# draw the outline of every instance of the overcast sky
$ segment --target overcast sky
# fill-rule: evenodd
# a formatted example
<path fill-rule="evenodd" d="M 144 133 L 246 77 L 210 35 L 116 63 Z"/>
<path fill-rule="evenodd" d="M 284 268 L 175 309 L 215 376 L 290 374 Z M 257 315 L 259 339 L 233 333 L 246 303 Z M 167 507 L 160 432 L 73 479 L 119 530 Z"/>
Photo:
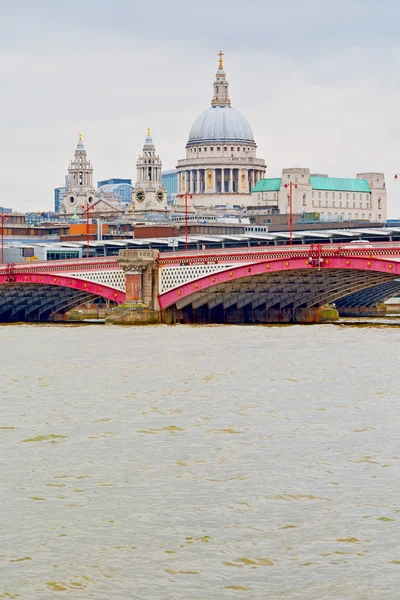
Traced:
<path fill-rule="evenodd" d="M 193 3 L 181 0 L 67 0 L 0 0 L 0 194 L 0 204 L 18 210 L 49 210 L 53 208 L 53 188 L 63 184 L 66 171 L 75 149 L 79 132 L 83 133 L 85 146 L 94 167 L 94 181 L 114 177 L 136 178 L 135 162 L 143 144 L 149 126 L 165 169 L 175 168 L 177 160 L 184 157 L 186 140 L 193 120 L 210 105 L 218 51 L 223 49 L 232 105 L 249 119 L 258 145 L 258 156 L 267 160 L 267 177 L 279 176 L 282 168 L 297 166 L 338 177 L 354 177 L 357 172 L 380 171 L 386 174 L 389 196 L 389 217 L 400 217 L 400 183 L 394 183 L 393 174 L 400 169 L 400 41 L 400 5 L 398 1 L 302 0 L 247 0 L 205 0 Z"/>

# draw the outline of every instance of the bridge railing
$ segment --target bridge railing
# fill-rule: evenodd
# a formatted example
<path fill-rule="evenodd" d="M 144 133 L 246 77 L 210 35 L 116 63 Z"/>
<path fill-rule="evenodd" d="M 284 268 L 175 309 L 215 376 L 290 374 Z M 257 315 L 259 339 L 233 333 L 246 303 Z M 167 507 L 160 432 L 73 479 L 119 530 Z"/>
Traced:
<path fill-rule="evenodd" d="M 0 264 L 0 274 L 5 273 L 11 268 L 16 271 L 25 273 L 46 272 L 57 272 L 92 271 L 100 269 L 120 269 L 116 257 L 101 257 L 93 259 L 71 259 L 51 261 L 37 261 L 30 263 L 18 263 Z"/>
<path fill-rule="evenodd" d="M 388 243 L 370 244 L 366 243 L 359 245 L 355 244 L 339 245 L 331 244 L 303 246 L 280 246 L 273 249 L 269 248 L 259 248 L 251 247 L 243 249 L 232 249 L 193 251 L 186 252 L 164 253 L 158 257 L 158 266 L 183 266 L 190 265 L 248 261 L 276 260 L 278 259 L 318 257 L 329 257 L 340 256 L 359 257 L 400 256 L 400 244 Z"/>

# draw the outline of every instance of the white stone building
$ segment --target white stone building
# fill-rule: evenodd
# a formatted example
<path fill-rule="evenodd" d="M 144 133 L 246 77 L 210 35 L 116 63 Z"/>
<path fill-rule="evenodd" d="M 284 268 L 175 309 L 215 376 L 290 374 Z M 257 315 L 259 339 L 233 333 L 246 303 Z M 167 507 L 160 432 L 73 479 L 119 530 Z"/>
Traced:
<path fill-rule="evenodd" d="M 186 149 L 186 158 L 178 161 L 178 194 L 189 193 L 194 196 L 189 202 L 193 207 L 236 206 L 250 205 L 252 200 L 251 191 L 259 180 L 265 176 L 266 166 L 265 161 L 256 157 L 256 146 L 252 130 L 246 118 L 238 111 L 231 107 L 229 95 L 229 86 L 223 66 L 222 52 L 220 52 L 219 66 L 214 83 L 214 93 L 211 106 L 196 119 L 190 131 Z"/>
<path fill-rule="evenodd" d="M 316 213 L 316 218 L 325 221 L 367 220 L 385 222 L 387 217 L 387 194 L 384 174 L 375 172 L 359 173 L 354 179 L 329 177 L 324 174 L 310 174 L 310 170 L 305 168 L 283 169 L 281 178 L 269 178 L 261 179 L 252 189 L 252 206 L 276 207 L 281 214 L 286 214 L 290 213 L 289 200 L 290 182 L 292 182 L 293 214 Z"/>
<path fill-rule="evenodd" d="M 71 215 L 82 210 L 82 206 L 93 205 L 97 198 L 96 192 L 93 186 L 93 167 L 87 156 L 82 139 L 82 134 L 80 134 L 78 143 L 72 160 L 68 168 L 68 172 L 65 193 L 63 197 L 63 201 L 62 212 Z"/>
<path fill-rule="evenodd" d="M 162 163 L 160 158 L 156 153 L 152 138 L 150 134 L 150 128 L 148 132 L 142 153 L 139 157 L 136 164 L 137 172 L 137 179 L 133 191 L 133 203 L 135 212 L 158 212 L 167 210 L 167 193 L 162 183 Z"/>

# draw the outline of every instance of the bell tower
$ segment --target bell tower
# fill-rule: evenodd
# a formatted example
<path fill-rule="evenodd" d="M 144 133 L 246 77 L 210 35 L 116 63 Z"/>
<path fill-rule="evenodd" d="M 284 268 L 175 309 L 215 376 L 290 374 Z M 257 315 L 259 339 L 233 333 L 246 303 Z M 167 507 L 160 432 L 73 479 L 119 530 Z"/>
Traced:
<path fill-rule="evenodd" d="M 148 129 L 146 138 L 142 153 L 139 157 L 136 164 L 137 174 L 136 183 L 133 192 L 133 200 L 135 212 L 152 211 L 165 211 L 167 207 L 167 193 L 162 184 L 162 178 L 161 174 L 162 164 L 160 157 L 156 154 L 155 147 L 151 136 L 150 129 Z"/>
<path fill-rule="evenodd" d="M 214 83 L 214 95 L 211 104 L 213 107 L 218 106 L 230 106 L 231 102 L 229 96 L 229 83 L 226 79 L 226 75 L 223 66 L 223 58 L 224 54 L 221 50 L 218 55 L 219 57 L 219 64 Z"/>
<path fill-rule="evenodd" d="M 82 134 L 79 134 L 79 138 L 73 158 L 68 168 L 67 183 L 67 188 L 64 195 L 63 210 L 65 214 L 72 214 L 81 209 L 82 205 L 93 204 L 96 198 L 96 192 L 93 186 L 93 168 L 87 156 L 82 139 Z"/>

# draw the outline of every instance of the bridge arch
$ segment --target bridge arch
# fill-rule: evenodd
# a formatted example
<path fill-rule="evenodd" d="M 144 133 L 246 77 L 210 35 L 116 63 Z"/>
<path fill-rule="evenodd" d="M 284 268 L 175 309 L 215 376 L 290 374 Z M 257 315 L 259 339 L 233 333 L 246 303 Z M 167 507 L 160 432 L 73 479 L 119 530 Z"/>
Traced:
<path fill-rule="evenodd" d="M 13 321 L 24 320 L 28 321 L 45 320 L 57 312 L 64 312 L 85 303 L 101 298 L 119 303 L 124 302 L 126 293 L 108 286 L 72 276 L 55 273 L 41 272 L 22 272 L 14 271 L 10 273 L 0 273 L 0 321 Z"/>
<path fill-rule="evenodd" d="M 255 309 L 262 306 L 266 309 L 304 308 L 321 306 L 325 304 L 376 286 L 387 284 L 400 277 L 400 263 L 388 257 L 358 256 L 344 254 L 313 259 L 305 257 L 270 258 L 233 266 L 183 284 L 160 295 L 159 300 L 160 307 L 164 309 L 174 306 L 180 310 L 188 306 L 196 310 L 205 305 L 211 310 L 221 307 L 225 310 L 233 306 L 240 308 L 249 307 Z M 387 286 L 381 288 L 382 294 L 388 293 Z"/>

